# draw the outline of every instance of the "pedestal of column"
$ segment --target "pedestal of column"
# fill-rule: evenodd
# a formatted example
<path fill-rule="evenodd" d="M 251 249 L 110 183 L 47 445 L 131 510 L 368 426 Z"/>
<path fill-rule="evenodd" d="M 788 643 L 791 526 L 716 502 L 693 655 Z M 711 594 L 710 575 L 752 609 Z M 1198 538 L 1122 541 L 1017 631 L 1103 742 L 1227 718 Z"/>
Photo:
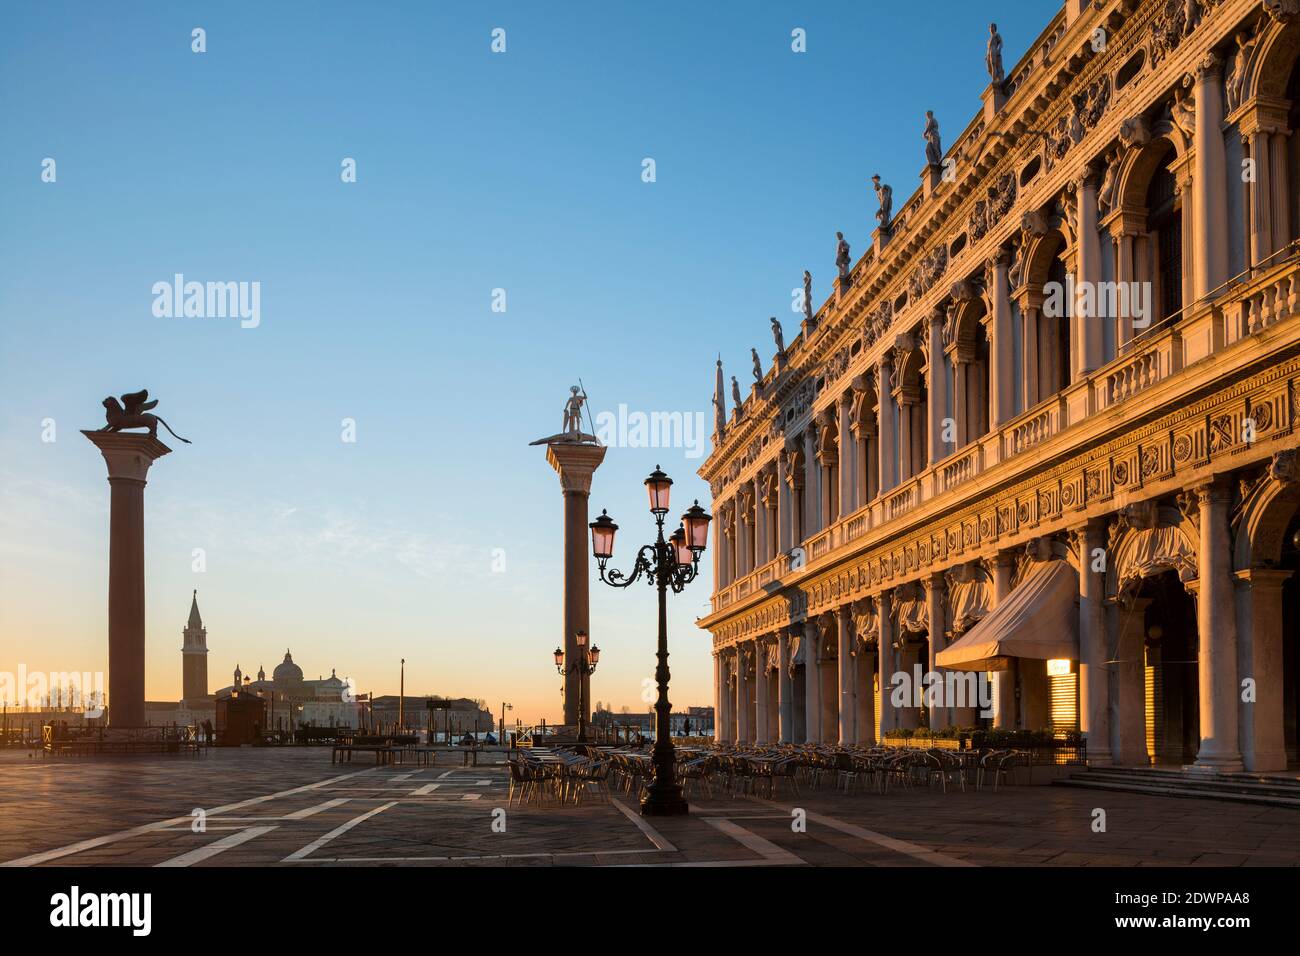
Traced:
<path fill-rule="evenodd" d="M 559 477 L 564 498 L 564 591 L 563 646 L 566 661 L 575 662 L 579 657 L 576 635 L 580 630 L 588 633 L 591 642 L 589 627 L 589 591 L 590 563 L 588 543 L 588 506 L 592 476 L 608 450 L 604 446 L 574 442 L 553 442 L 547 445 L 547 460 Z M 590 722 L 590 676 L 574 668 L 565 678 L 564 723 L 571 726 L 579 724 L 580 700 L 582 723 Z"/>
<path fill-rule="evenodd" d="M 108 617 L 109 661 L 108 686 L 109 724 L 120 727 L 141 727 L 145 725 L 145 589 L 144 566 L 144 490 L 148 471 L 153 462 L 172 451 L 158 439 L 145 434 L 84 430 L 83 434 L 99 449 L 107 465 L 110 487 L 110 521 Z"/>

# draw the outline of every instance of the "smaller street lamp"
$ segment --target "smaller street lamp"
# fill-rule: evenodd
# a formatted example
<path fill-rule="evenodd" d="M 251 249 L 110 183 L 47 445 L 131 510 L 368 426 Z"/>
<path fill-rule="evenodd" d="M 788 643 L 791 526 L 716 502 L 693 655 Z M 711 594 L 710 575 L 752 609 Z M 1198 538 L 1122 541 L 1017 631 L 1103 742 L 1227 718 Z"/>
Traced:
<path fill-rule="evenodd" d="M 589 676 L 594 673 L 600 657 L 600 650 L 598 646 L 588 647 L 588 636 L 585 630 L 578 630 L 574 636 L 578 649 L 578 660 L 566 668 L 564 661 L 565 654 L 562 648 L 557 647 L 553 653 L 557 670 L 563 677 L 571 673 L 577 673 L 583 676 Z M 583 691 L 583 682 L 580 678 L 578 682 L 579 697 L 578 702 L 578 742 L 586 742 Z"/>

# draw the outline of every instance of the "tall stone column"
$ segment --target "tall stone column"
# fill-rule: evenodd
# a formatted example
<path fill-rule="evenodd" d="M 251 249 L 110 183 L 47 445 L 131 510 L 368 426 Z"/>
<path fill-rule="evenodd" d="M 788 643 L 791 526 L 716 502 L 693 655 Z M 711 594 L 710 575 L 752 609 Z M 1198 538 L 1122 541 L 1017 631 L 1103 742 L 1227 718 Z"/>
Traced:
<path fill-rule="evenodd" d="M 873 746 L 876 742 L 875 726 L 876 722 L 873 680 L 874 680 L 877 654 L 873 648 L 863 644 L 859 640 L 857 659 L 857 674 L 856 697 L 857 703 L 856 726 L 856 743 L 861 746 Z"/>
<path fill-rule="evenodd" d="M 1076 181 L 1078 192 L 1077 214 L 1078 248 L 1077 282 L 1087 284 L 1093 291 L 1091 302 L 1097 303 L 1097 284 L 1102 278 L 1101 246 L 1097 225 L 1097 173 L 1088 167 Z M 1073 311 L 1076 340 L 1083 346 L 1077 350 L 1080 365 L 1075 370 L 1076 379 L 1100 367 L 1104 362 L 1103 321 L 1112 321 L 1111 316 L 1087 315 L 1076 305 Z"/>
<path fill-rule="evenodd" d="M 772 514 L 777 504 L 776 497 L 768 492 L 771 473 L 765 469 L 755 477 L 757 508 L 757 566 L 761 567 L 773 558 L 773 538 L 775 532 Z"/>
<path fill-rule="evenodd" d="M 779 670 L 778 677 L 778 738 L 781 743 L 793 743 L 793 682 L 790 670 L 790 629 L 782 626 L 777 633 Z"/>
<path fill-rule="evenodd" d="M 1213 480 L 1195 488 L 1199 507 L 1199 532 L 1197 601 L 1200 746 L 1195 767 L 1225 772 L 1243 770 L 1238 739 L 1237 628 L 1230 548 L 1229 515 L 1232 493 L 1227 480 Z M 1204 118 L 1198 116 L 1198 128 Z"/>
<path fill-rule="evenodd" d="M 1028 409 L 1034 406 L 1043 398 L 1040 381 L 1040 364 L 1038 307 L 1025 304 L 1022 308 L 1023 335 L 1022 335 L 1024 363 L 1023 394 L 1023 408 Z"/>
<path fill-rule="evenodd" d="M 1291 571 L 1251 568 L 1236 573 L 1236 613 L 1238 629 L 1238 682 L 1250 677 L 1254 682 L 1254 700 L 1243 701 L 1238 693 L 1240 749 L 1245 770 L 1256 772 L 1285 771 L 1287 764 L 1284 734 L 1283 608 L 1282 588 Z"/>
<path fill-rule="evenodd" d="M 1091 521 L 1075 531 L 1079 554 L 1079 688 L 1080 728 L 1086 738 L 1089 764 L 1103 766 L 1112 763 L 1109 723 L 1109 674 L 1104 597 L 1104 573 L 1092 571 L 1094 550 L 1106 547 L 1106 526 L 1098 521 Z"/>
<path fill-rule="evenodd" d="M 937 655 L 943 648 L 945 641 L 946 595 L 946 581 L 942 572 L 929 574 L 924 583 L 927 606 L 928 632 L 928 656 L 927 669 L 930 674 L 939 675 L 941 670 L 937 662 Z M 952 724 L 951 701 L 945 701 L 944 706 L 929 707 L 929 727 L 933 730 L 942 729 Z"/>
<path fill-rule="evenodd" d="M 145 434 L 83 430 L 83 434 L 99 449 L 106 463 L 110 488 L 110 525 L 108 603 L 108 718 L 111 725 L 121 727 L 143 727 L 145 723 L 145 587 L 144 560 L 144 490 L 150 465 L 172 450 L 156 438 Z"/>
<path fill-rule="evenodd" d="M 854 743 L 856 735 L 856 722 L 857 706 L 854 682 L 854 658 L 852 654 L 852 622 L 850 605 L 846 604 L 836 609 L 837 637 L 837 661 L 839 692 L 840 700 L 838 714 L 838 738 L 840 746 L 848 746 Z"/>
<path fill-rule="evenodd" d="M 851 419 L 852 391 L 840 395 L 838 406 L 838 517 L 844 517 L 854 511 L 854 493 L 853 484 L 855 457 L 853 450 L 854 442 L 851 431 Z"/>
<path fill-rule="evenodd" d="M 877 597 L 877 608 L 879 625 L 878 660 L 880 695 L 880 707 L 879 724 L 882 735 L 892 729 L 899 727 L 897 710 L 893 706 L 890 695 L 892 675 L 897 668 L 895 651 L 893 647 L 894 633 L 892 614 L 892 592 L 887 590 L 881 592 Z"/>
<path fill-rule="evenodd" d="M 723 655 L 715 649 L 714 656 L 714 743 L 718 744 L 723 743 L 723 694 L 725 690 L 723 682 Z"/>
<path fill-rule="evenodd" d="M 1193 140 L 1195 148 L 1192 193 L 1194 238 L 1191 243 L 1194 253 L 1194 297 L 1199 300 L 1228 279 L 1227 243 L 1228 230 L 1226 152 L 1223 134 L 1222 59 L 1209 52 L 1197 66 L 1195 73 L 1195 124 Z"/>
<path fill-rule="evenodd" d="M 755 669 L 756 683 L 755 706 L 756 725 L 753 740 L 756 745 L 765 745 L 769 743 L 770 707 L 770 678 L 767 670 L 768 646 L 764 640 L 758 640 L 756 644 L 756 664 Z"/>
<path fill-rule="evenodd" d="M 1112 760 L 1120 766 L 1147 766 L 1149 762 L 1146 747 L 1145 676 L 1145 614 L 1153 599 L 1148 598 L 1130 598 L 1116 607 L 1115 675 L 1110 722 Z"/>
<path fill-rule="evenodd" d="M 818 519 L 820 512 L 820 485 L 818 469 L 816 442 L 816 420 L 809 423 L 804 432 L 804 449 L 805 475 L 803 484 L 804 492 L 804 506 L 801 527 L 802 538 L 806 540 L 820 530 Z M 802 540 L 796 543 L 802 545 Z"/>
<path fill-rule="evenodd" d="M 936 310 L 931 314 L 928 324 L 928 378 L 927 382 L 929 421 L 928 463 L 932 466 L 956 448 L 944 441 L 944 420 L 947 415 L 947 399 L 948 381 L 945 368 L 943 336 L 944 314 L 941 310 Z"/>
<path fill-rule="evenodd" d="M 752 674 L 753 670 L 753 662 L 752 643 L 748 642 L 738 645 L 737 652 L 738 671 L 737 690 L 737 743 L 748 744 L 753 742 L 752 712 L 753 686 Z"/>
<path fill-rule="evenodd" d="M 564 573 L 563 646 L 566 661 L 572 664 L 580 658 L 576 636 L 578 631 L 589 632 L 589 595 L 590 557 L 588 539 L 588 506 L 592 476 L 603 460 L 607 449 L 603 446 L 576 442 L 552 442 L 547 445 L 547 460 L 559 477 L 564 499 Z M 591 705 L 590 676 L 574 667 L 565 677 L 564 723 L 571 726 L 579 724 L 579 699 L 581 702 L 583 723 L 589 722 Z"/>
<path fill-rule="evenodd" d="M 989 389 L 992 421 L 991 428 L 999 428 L 1015 415 L 1014 391 L 1016 386 L 1014 367 L 1014 345 L 1011 326 L 1012 319 L 1008 280 L 1008 257 L 1005 250 L 999 249 L 987 266 L 991 304 L 990 327 L 992 334 L 990 349 Z"/>
<path fill-rule="evenodd" d="M 787 554 L 791 549 L 791 508 L 792 490 L 789 486 L 789 477 L 787 455 L 784 449 L 777 456 L 777 531 L 776 549 L 778 554 Z"/>
<path fill-rule="evenodd" d="M 805 664 L 805 693 L 806 743 L 818 743 L 822 741 L 821 728 L 821 677 L 818 659 L 819 638 L 818 627 L 815 621 L 810 619 L 803 623 L 804 633 L 803 639 Z"/>
<path fill-rule="evenodd" d="M 993 721 L 995 729 L 1015 729 L 1016 724 L 1015 709 L 1015 686 L 1016 682 L 1015 659 L 1011 659 L 1006 670 L 991 672 L 991 678 L 994 709 Z M 1005 600 L 1012 590 L 1012 583 L 1015 567 L 1015 555 L 1006 551 L 997 553 L 993 565 L 993 604 L 995 608 Z"/>
<path fill-rule="evenodd" d="M 898 448 L 894 414 L 890 384 L 892 366 L 887 353 L 879 360 L 877 376 L 877 402 L 879 452 L 877 457 L 879 469 L 877 485 L 878 493 L 883 495 L 896 486 L 895 471 L 898 461 Z"/>
<path fill-rule="evenodd" d="M 720 654 L 722 672 L 721 701 L 721 709 L 715 714 L 716 738 L 719 743 L 730 744 L 735 742 L 734 721 L 734 703 L 735 651 L 733 646 Z"/>

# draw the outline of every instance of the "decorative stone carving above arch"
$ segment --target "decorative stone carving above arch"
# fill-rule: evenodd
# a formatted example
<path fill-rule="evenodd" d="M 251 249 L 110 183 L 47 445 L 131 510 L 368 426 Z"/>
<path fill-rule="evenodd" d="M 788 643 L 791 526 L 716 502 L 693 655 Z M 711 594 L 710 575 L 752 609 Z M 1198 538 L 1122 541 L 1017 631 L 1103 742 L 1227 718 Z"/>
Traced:
<path fill-rule="evenodd" d="M 1261 24 L 1256 47 L 1240 95 L 1243 103 L 1255 98 L 1285 100 L 1289 79 L 1300 51 L 1300 0 L 1264 0 L 1264 7 L 1269 19 Z"/>
<path fill-rule="evenodd" d="M 879 646 L 879 631 L 880 623 L 876 603 L 873 599 L 863 599 L 853 604 L 853 621 L 855 641 L 855 645 L 870 646 Z"/>
<path fill-rule="evenodd" d="M 1155 509 L 1153 522 L 1147 527 L 1138 526 L 1127 513 L 1121 512 L 1112 528 L 1107 556 L 1106 591 L 1111 598 L 1121 598 L 1131 593 L 1144 579 L 1173 569 L 1183 583 L 1196 579 L 1198 573 L 1197 550 L 1198 543 L 1195 530 L 1178 508 L 1165 506 Z"/>
<path fill-rule="evenodd" d="M 963 633 L 985 616 L 990 611 L 993 590 L 991 578 L 985 568 L 977 562 L 969 562 L 955 567 L 946 572 L 947 586 L 952 618 L 952 634 L 956 636 Z"/>
<path fill-rule="evenodd" d="M 1300 461 L 1296 449 L 1288 449 L 1274 454 L 1265 471 L 1243 489 L 1243 500 L 1233 516 L 1232 529 L 1234 536 L 1234 569 L 1238 571 L 1276 565 L 1280 559 L 1284 536 L 1300 505 Z"/>
<path fill-rule="evenodd" d="M 900 636 L 910 634 L 924 634 L 928 632 L 928 606 L 923 589 L 914 582 L 900 586 L 896 591 L 893 609 L 897 624 L 897 632 Z"/>

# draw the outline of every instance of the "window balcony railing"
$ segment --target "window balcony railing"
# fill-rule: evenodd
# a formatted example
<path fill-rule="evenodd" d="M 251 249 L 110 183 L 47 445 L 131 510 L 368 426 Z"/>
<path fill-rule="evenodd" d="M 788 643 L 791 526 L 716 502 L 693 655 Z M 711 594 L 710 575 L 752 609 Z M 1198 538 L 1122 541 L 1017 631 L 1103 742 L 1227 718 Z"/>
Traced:
<path fill-rule="evenodd" d="M 756 591 L 778 585 L 795 570 L 815 563 L 950 492 L 960 495 L 960 488 L 977 476 L 1042 445 L 1100 411 L 1121 406 L 1180 373 L 1184 366 L 1184 330 L 1207 322 L 1203 308 L 1159 324 L 1124 345 L 1116 359 L 954 453 L 804 540 L 804 560 L 794 563 L 789 555 L 781 555 L 713 595 L 713 611 L 720 611 Z M 1286 259 L 1225 284 L 1213 300 L 1211 321 L 1218 327 L 1212 339 L 1227 346 L 1300 315 L 1300 246 L 1299 242 L 1285 250 Z"/>

